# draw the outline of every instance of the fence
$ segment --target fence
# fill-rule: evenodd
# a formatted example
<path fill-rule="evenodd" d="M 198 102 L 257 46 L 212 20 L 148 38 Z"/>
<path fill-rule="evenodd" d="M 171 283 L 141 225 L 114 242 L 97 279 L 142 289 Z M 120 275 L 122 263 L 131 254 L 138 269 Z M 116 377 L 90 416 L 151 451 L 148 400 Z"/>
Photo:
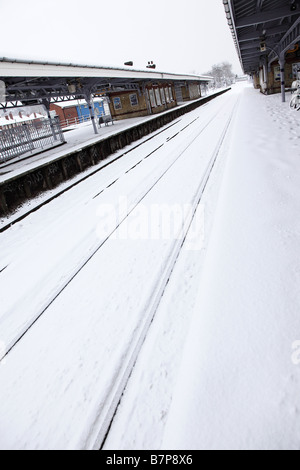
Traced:
<path fill-rule="evenodd" d="M 65 128 L 70 126 L 74 126 L 82 123 L 91 121 L 91 120 L 90 116 L 81 116 L 79 117 L 73 117 L 66 119 L 60 119 L 60 124 L 62 128 Z"/>
<path fill-rule="evenodd" d="M 86 115 L 80 115 L 82 116 L 75 117 L 71 117 L 67 119 L 61 119 L 60 117 L 60 124 L 62 129 L 64 129 L 71 126 L 75 126 L 80 124 L 85 123 L 91 122 L 91 117 Z M 97 124 L 98 122 L 100 117 L 107 116 L 111 117 L 110 113 L 105 113 L 107 114 L 95 114 L 95 120 Z"/>
<path fill-rule="evenodd" d="M 57 143 L 61 143 L 65 142 L 59 121 L 56 117 L 55 119 L 44 119 L 18 124 L 8 128 L 4 127 L 0 130 L 0 163 L 2 163 L 20 156 L 29 152 L 33 153 L 37 150 L 41 149 L 45 149 L 50 147 Z"/>

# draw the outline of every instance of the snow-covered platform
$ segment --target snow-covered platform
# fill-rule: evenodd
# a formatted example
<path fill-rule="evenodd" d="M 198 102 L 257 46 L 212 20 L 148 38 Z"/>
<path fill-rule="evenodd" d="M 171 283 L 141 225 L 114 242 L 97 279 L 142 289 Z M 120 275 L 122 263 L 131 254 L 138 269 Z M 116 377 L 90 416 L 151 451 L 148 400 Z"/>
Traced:
<path fill-rule="evenodd" d="M 66 142 L 63 147 L 58 149 L 56 148 L 47 150 L 31 157 L 27 156 L 25 159 L 23 156 L 7 162 L 0 165 L 0 184 L 24 174 L 55 161 L 65 156 L 80 150 L 84 147 L 93 144 L 109 137 L 121 131 L 123 131 L 148 120 L 150 117 L 143 117 L 141 118 L 129 119 L 125 121 L 115 121 L 114 126 L 110 125 L 106 127 L 99 128 L 99 134 L 95 135 L 93 131 L 93 127 L 90 121 L 85 123 L 72 126 L 70 128 L 64 129 L 64 134 Z"/>
<path fill-rule="evenodd" d="M 300 113 L 290 111 L 288 103 L 283 104 L 279 95 L 266 97 L 251 88 L 246 88 L 241 96 L 233 130 L 213 229 L 199 286 L 199 294 L 192 320 L 162 447 L 168 449 L 300 449 L 300 314 L 300 259 L 299 255 L 300 211 Z"/>

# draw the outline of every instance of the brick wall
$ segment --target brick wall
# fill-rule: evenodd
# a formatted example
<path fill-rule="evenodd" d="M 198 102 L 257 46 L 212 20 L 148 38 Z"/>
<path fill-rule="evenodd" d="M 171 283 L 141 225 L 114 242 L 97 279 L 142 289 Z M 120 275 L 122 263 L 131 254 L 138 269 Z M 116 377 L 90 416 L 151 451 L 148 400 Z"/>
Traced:
<path fill-rule="evenodd" d="M 146 101 L 144 96 L 138 94 L 140 93 L 136 90 L 132 91 L 125 91 L 110 93 L 109 95 L 110 101 L 109 105 L 111 114 L 113 119 L 117 120 L 121 119 L 132 118 L 140 116 L 145 116 L 148 114 Z"/>
<path fill-rule="evenodd" d="M 109 94 L 110 102 L 110 111 L 113 118 L 117 120 L 122 119 L 146 116 L 149 114 L 148 107 L 151 108 L 151 113 L 156 114 L 175 107 L 177 105 L 175 96 L 175 91 L 173 85 L 157 85 L 155 86 L 148 86 L 146 89 L 145 96 L 142 92 L 134 91 L 126 91 L 114 92 Z M 167 93 L 165 92 L 166 88 L 169 89 Z"/>
<path fill-rule="evenodd" d="M 55 111 L 60 120 L 60 121 L 64 121 L 65 117 L 64 118 L 64 113 L 62 108 L 55 104 L 52 104 L 51 102 L 50 107 L 50 111 Z"/>
<path fill-rule="evenodd" d="M 62 127 L 66 127 L 67 126 L 67 122 L 69 119 L 70 123 L 74 123 L 75 121 L 75 117 L 77 120 L 78 116 L 77 108 L 76 106 L 72 106 L 64 108 L 62 108 L 58 105 L 51 103 L 50 106 L 50 111 L 54 110 L 58 116 Z"/>
<path fill-rule="evenodd" d="M 189 91 L 188 87 L 184 86 L 181 87 L 183 101 L 189 101 L 190 99 Z"/>
<path fill-rule="evenodd" d="M 72 107 L 64 108 L 64 114 L 66 122 L 68 120 L 73 123 L 74 123 L 76 118 L 78 118 L 77 106 L 73 106 Z"/>
<path fill-rule="evenodd" d="M 286 88 L 290 88 L 293 82 L 296 78 L 293 72 L 293 65 L 298 63 L 300 68 L 300 49 L 299 44 L 294 52 L 286 53 L 285 72 L 285 84 Z M 271 70 L 268 73 L 268 83 L 267 90 L 268 94 L 279 93 L 281 90 L 280 67 L 278 61 L 274 61 L 271 66 Z"/>

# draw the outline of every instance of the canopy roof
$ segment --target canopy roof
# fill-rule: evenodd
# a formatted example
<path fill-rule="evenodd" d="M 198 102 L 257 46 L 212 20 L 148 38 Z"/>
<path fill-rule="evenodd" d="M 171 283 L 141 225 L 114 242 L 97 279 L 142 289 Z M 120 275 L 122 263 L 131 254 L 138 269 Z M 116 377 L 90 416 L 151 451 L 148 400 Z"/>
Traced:
<path fill-rule="evenodd" d="M 20 101 L 29 104 L 43 100 L 66 100 L 83 97 L 92 93 L 102 93 L 122 89 L 137 89 L 150 83 L 174 82 L 179 83 L 209 83 L 213 77 L 185 74 L 167 73 L 154 70 L 139 70 L 129 67 L 123 68 L 70 64 L 30 61 L 14 59 L 0 58 L 0 79 L 5 83 L 7 103 Z"/>
<path fill-rule="evenodd" d="M 224 5 L 227 18 L 234 40 L 240 60 L 244 72 L 249 74 L 254 73 L 258 70 L 262 60 L 266 57 L 269 63 L 283 56 L 289 49 L 293 49 L 300 39 L 300 0 L 223 0 Z"/>

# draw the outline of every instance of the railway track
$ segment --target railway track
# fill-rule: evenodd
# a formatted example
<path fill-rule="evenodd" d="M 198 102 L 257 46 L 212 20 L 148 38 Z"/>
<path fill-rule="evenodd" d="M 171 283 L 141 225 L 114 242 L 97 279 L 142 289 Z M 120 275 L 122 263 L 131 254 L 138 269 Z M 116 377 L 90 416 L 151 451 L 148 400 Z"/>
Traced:
<path fill-rule="evenodd" d="M 140 326 L 140 330 L 137 336 L 135 344 L 132 344 L 128 356 L 127 365 L 124 364 L 122 372 L 114 385 L 114 390 L 108 400 L 106 415 L 102 416 L 99 434 L 93 448 L 102 450 L 104 446 L 115 415 L 123 394 L 131 375 L 138 356 L 154 318 L 180 254 L 182 248 L 186 240 L 188 232 L 193 222 L 195 215 L 212 172 L 229 127 L 233 117 L 234 110 L 227 122 L 221 137 L 218 142 L 198 188 L 197 194 L 193 202 L 192 210 L 184 224 L 185 232 L 182 239 L 179 239 L 174 245 L 168 261 L 162 274 L 156 290 L 152 293 L 148 310 L 145 316 L 144 322 Z"/>
<path fill-rule="evenodd" d="M 0 270 L 0 274 L 5 271 L 5 269 L 9 266 L 5 266 L 1 269 Z"/>
<path fill-rule="evenodd" d="M 18 331 L 18 335 L 13 337 L 5 338 L 6 342 L 6 356 L 11 351 L 43 315 L 53 303 L 63 292 L 94 257 L 117 230 L 126 219 L 145 198 L 170 170 L 193 143 L 210 125 L 218 116 L 222 111 L 226 105 L 223 105 L 217 114 L 210 118 L 201 128 L 196 130 L 194 137 L 188 143 L 184 148 L 173 160 L 154 182 L 150 184 L 134 202 L 131 207 L 129 212 L 123 214 L 118 222 L 107 235 L 104 239 L 100 240 L 96 245 L 91 247 L 90 253 L 80 260 L 79 264 L 73 272 L 65 277 L 60 285 L 54 290 L 52 289 L 51 294 L 41 310 L 35 313 L 28 322 L 26 320 L 26 326 L 22 325 Z M 126 173 L 134 170 L 139 165 L 153 155 L 169 142 L 177 135 L 184 131 L 198 121 L 198 118 L 192 120 L 189 124 L 183 127 L 172 136 L 166 139 L 165 143 L 159 145 L 148 154 L 144 156 L 136 163 L 129 168 Z M 110 183 L 93 196 L 94 200 L 119 181 L 119 178 Z M 159 131 L 160 134 L 165 131 Z M 147 141 L 152 139 L 150 137 Z"/>
<path fill-rule="evenodd" d="M 171 248 L 158 281 L 146 304 L 147 308 L 141 318 L 140 324 L 136 326 L 134 341 L 131 341 L 125 354 L 116 375 L 113 380 L 104 401 L 104 405 L 94 420 L 94 428 L 87 439 L 86 448 L 93 449 L 102 449 L 124 390 L 127 384 L 148 331 L 167 286 L 196 213 L 197 209 L 214 167 L 234 114 L 235 106 L 227 120 L 220 137 L 215 146 L 201 180 L 192 204 L 192 209 L 187 216 L 184 226 L 185 230 L 183 237 L 175 241 Z M 186 152 L 217 117 L 219 113 L 210 119 L 195 132 L 193 137 L 185 146 L 151 186 L 146 189 L 144 193 L 107 236 L 88 256 L 48 301 L 44 309 L 37 314 L 24 329 L 19 331 L 18 336 L 7 346 L 4 358 L 9 355 L 49 308 L 61 295 L 97 254 L 112 235 L 130 215 L 144 200 L 181 158 Z M 150 153 L 142 158 L 141 162 L 146 159 L 176 137 L 178 133 L 168 138 L 165 143 L 160 145 Z M 94 198 L 98 198 L 105 188 L 95 194 Z M 178 132 L 182 132 L 196 121 L 195 120 Z M 135 166 L 126 171 L 134 171 Z M 110 186 L 118 181 L 114 180 Z"/>
<path fill-rule="evenodd" d="M 166 126 L 161 130 L 153 133 L 150 137 L 142 139 L 142 141 L 128 150 L 124 152 L 112 159 L 108 162 L 96 165 L 98 168 L 86 175 L 76 178 L 75 182 L 70 182 L 67 186 L 51 195 L 42 202 L 38 204 L 31 208 L 21 215 L 17 215 L 9 220 L 9 222 L 1 226 L 0 227 L 0 233 L 3 233 L 17 223 L 23 220 L 33 213 L 45 206 L 90 178 L 109 166 L 115 163 L 126 155 L 134 151 L 142 145 L 158 136 L 159 135 L 167 131 L 179 122 L 182 119 L 178 119 L 171 124 Z"/>
<path fill-rule="evenodd" d="M 158 136 L 166 132 L 171 128 L 180 122 L 183 118 L 179 118 L 170 124 L 165 126 L 161 130 L 154 132 L 149 136 L 142 139 L 135 145 L 131 145 L 130 149 L 124 152 L 118 151 L 116 157 L 111 159 L 107 162 L 96 165 L 98 167 L 93 171 L 89 171 L 87 175 L 81 176 L 74 182 L 70 181 L 70 183 L 62 189 L 54 192 L 55 194 L 50 195 L 40 203 L 37 204 L 30 208 L 25 212 L 19 215 L 10 216 L 8 222 L 0 226 L 0 233 L 4 232 L 16 224 L 22 221 L 32 214 L 39 210 L 61 196 L 95 175 L 104 169 L 114 164 L 119 160 L 137 149 L 146 143 L 152 140 Z M 195 122 L 199 118 L 197 118 L 190 123 L 182 128 L 171 137 L 166 140 L 169 141 L 174 138 Z M 146 158 L 142 158 L 141 161 L 130 167 L 126 173 L 128 173 L 141 163 Z M 102 194 L 103 191 L 119 180 L 115 180 L 114 182 L 101 190 L 98 195 Z M 208 105 L 206 104 L 201 107 L 203 108 Z M 149 156 L 157 150 L 157 149 L 152 152 Z"/>

